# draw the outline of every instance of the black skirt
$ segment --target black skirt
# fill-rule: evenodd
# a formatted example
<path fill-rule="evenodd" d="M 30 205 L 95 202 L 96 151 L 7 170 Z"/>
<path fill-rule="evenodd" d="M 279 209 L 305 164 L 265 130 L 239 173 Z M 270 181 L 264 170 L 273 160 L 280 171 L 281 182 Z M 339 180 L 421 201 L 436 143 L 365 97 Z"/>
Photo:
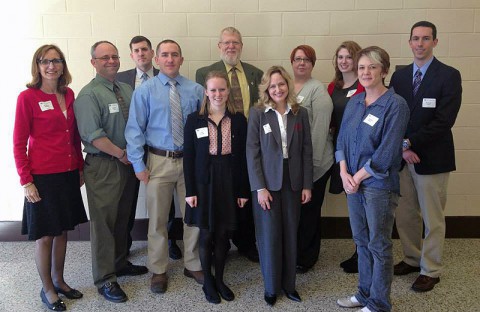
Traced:
<path fill-rule="evenodd" d="M 236 209 L 242 209 L 237 207 L 237 200 L 233 186 L 232 166 L 231 155 L 223 155 L 221 156 L 210 156 L 209 184 L 205 184 L 197 183 L 197 207 L 192 208 L 186 203 L 185 218 L 185 223 L 189 225 L 196 226 L 202 229 L 207 229 L 212 233 L 221 221 L 222 228 L 232 232 L 237 229 L 237 218 Z"/>
<path fill-rule="evenodd" d="M 33 175 L 33 181 L 39 193 L 41 200 L 35 203 L 30 203 L 25 199 L 24 204 L 22 226 L 22 234 L 28 234 L 28 240 L 36 240 L 44 236 L 56 236 L 61 235 L 63 231 L 72 230 L 79 224 L 88 221 L 85 210 L 80 189 L 80 179 L 78 170 L 52 174 Z"/>

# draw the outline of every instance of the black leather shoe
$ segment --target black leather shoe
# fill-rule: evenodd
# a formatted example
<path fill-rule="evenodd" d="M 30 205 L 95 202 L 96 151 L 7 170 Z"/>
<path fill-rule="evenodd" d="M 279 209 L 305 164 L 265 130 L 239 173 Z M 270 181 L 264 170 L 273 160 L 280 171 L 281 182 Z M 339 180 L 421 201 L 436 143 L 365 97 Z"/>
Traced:
<path fill-rule="evenodd" d="M 420 267 L 411 266 L 403 261 L 402 261 L 395 265 L 394 266 L 394 275 L 406 275 L 415 272 L 420 272 Z"/>
<path fill-rule="evenodd" d="M 83 297 L 83 294 L 79 291 L 75 289 L 71 288 L 69 291 L 65 291 L 62 289 L 58 287 L 54 287 L 55 291 L 59 294 L 61 294 L 65 296 L 66 298 L 71 299 L 79 299 Z"/>
<path fill-rule="evenodd" d="M 222 282 L 220 283 L 216 283 L 216 287 L 218 292 L 223 299 L 227 301 L 233 301 L 235 297 L 233 291 L 227 286 Z"/>
<path fill-rule="evenodd" d="M 274 306 L 276 302 L 277 298 L 277 296 L 275 295 L 270 295 L 267 293 L 264 294 L 264 299 L 269 306 Z"/>
<path fill-rule="evenodd" d="M 119 303 L 124 302 L 128 300 L 128 298 L 124 291 L 120 288 L 120 285 L 116 282 L 106 282 L 102 287 L 98 288 L 98 290 L 99 294 L 103 295 L 106 300 L 116 303 Z"/>
<path fill-rule="evenodd" d="M 215 304 L 219 304 L 221 301 L 221 300 L 216 290 L 210 290 L 209 292 L 205 286 L 202 286 L 202 289 L 205 295 L 206 300 L 211 303 Z"/>
<path fill-rule="evenodd" d="M 55 311 L 66 311 L 66 306 L 62 300 L 60 299 L 59 299 L 53 303 L 50 303 L 46 297 L 46 296 L 44 291 L 42 287 L 40 294 L 41 299 L 43 303 L 47 306 L 48 309 Z"/>
<path fill-rule="evenodd" d="M 284 291 L 287 298 L 293 301 L 300 302 L 302 301 L 301 298 L 296 290 L 292 291 L 294 292 L 290 292 Z"/>
<path fill-rule="evenodd" d="M 259 256 L 258 251 L 256 247 L 254 247 L 250 249 L 245 251 L 240 251 L 239 249 L 239 253 L 244 256 L 251 261 L 254 262 L 258 263 L 259 261 Z"/>
<path fill-rule="evenodd" d="M 122 269 L 116 272 L 116 276 L 118 277 L 125 276 L 133 276 L 140 275 L 148 273 L 148 269 L 144 266 L 140 266 L 132 264 L 133 263 L 128 262 L 126 266 Z"/>
<path fill-rule="evenodd" d="M 182 253 L 175 240 L 170 240 L 168 241 L 169 245 L 169 257 L 173 260 L 178 260 L 182 258 Z"/>
<path fill-rule="evenodd" d="M 309 267 L 304 266 L 300 265 L 297 265 L 296 268 L 296 273 L 303 274 L 308 272 L 311 268 Z"/>
<path fill-rule="evenodd" d="M 346 273 L 358 273 L 358 255 L 356 250 L 355 253 L 348 259 L 340 263 L 340 265 Z"/>

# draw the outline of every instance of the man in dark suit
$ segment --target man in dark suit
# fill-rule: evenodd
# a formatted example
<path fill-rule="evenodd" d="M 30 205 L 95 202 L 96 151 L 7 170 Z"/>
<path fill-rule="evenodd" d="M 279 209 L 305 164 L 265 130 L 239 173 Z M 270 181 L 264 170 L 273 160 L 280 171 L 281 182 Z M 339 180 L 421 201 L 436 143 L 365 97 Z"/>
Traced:
<path fill-rule="evenodd" d="M 259 97 L 258 89 L 263 73 L 260 69 L 250 64 L 240 61 L 243 46 L 242 37 L 239 31 L 233 27 L 228 27 L 221 30 L 218 46 L 220 53 L 221 60 L 208 66 L 200 68 L 196 71 L 196 82 L 204 86 L 206 75 L 211 71 L 220 71 L 226 73 L 230 80 L 231 86 L 230 99 L 232 103 L 235 103 L 236 110 L 241 112 L 248 118 L 249 108 L 257 102 Z M 259 261 L 257 248 L 255 241 L 255 231 L 252 211 L 251 200 L 249 200 L 243 209 L 238 209 L 239 214 L 238 218 L 239 222 L 238 230 L 234 233 L 232 241 L 237 247 L 239 252 L 250 260 L 255 262 Z"/>
<path fill-rule="evenodd" d="M 117 73 L 116 79 L 121 82 L 128 83 L 135 91 L 135 88 L 145 81 L 155 76 L 159 73 L 159 70 L 153 67 L 154 50 L 152 48 L 151 41 L 147 38 L 143 36 L 136 36 L 131 39 L 129 46 L 131 51 L 130 56 L 135 63 L 136 67 L 132 69 Z M 132 243 L 132 235 L 131 233 L 134 225 L 136 212 L 137 200 L 139 191 L 140 181 L 138 180 L 135 182 L 137 183 L 135 197 L 132 207 L 128 225 L 129 232 L 128 239 L 128 251 L 129 253 Z M 171 239 L 169 241 L 169 257 L 175 260 L 182 258 L 181 251 L 175 240 Z M 172 205 L 169 220 L 169 231 L 173 224 L 175 217 L 175 207 L 172 199 Z"/>
<path fill-rule="evenodd" d="M 438 61 L 432 54 L 437 42 L 435 25 L 425 20 L 412 25 L 409 43 L 414 56 L 414 62 L 394 73 L 390 85 L 400 95 L 405 98 L 410 108 L 410 118 L 403 144 L 403 157 L 405 165 L 400 173 L 401 196 L 396 213 L 396 224 L 404 252 L 404 259 L 394 267 L 394 275 L 403 275 L 415 272 L 421 272 L 411 287 L 414 291 L 423 292 L 431 290 L 439 282 L 443 264 L 442 259 L 445 234 L 445 220 L 444 213 L 449 173 L 456 170 L 452 130 L 461 104 L 462 91 L 461 78 L 459 71 Z M 425 237 L 422 242 L 423 224 L 425 228 Z"/>

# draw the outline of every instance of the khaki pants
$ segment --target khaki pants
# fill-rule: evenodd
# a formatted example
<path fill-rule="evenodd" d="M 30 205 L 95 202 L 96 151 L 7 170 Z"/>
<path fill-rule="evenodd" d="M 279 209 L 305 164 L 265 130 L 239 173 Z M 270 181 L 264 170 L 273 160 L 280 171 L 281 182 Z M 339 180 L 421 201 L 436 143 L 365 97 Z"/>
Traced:
<path fill-rule="evenodd" d="M 405 257 L 403 261 L 412 266 L 421 267 L 421 274 L 436 278 L 440 276 L 443 265 L 442 260 L 446 226 L 444 214 L 449 173 L 445 173 L 429 175 L 420 175 L 415 172 L 414 165 L 406 165 L 400 173 L 400 181 L 401 195 L 396 213 L 396 224 L 402 245 Z M 425 226 L 425 237 L 422 242 L 422 235 L 423 223 Z"/>
<path fill-rule="evenodd" d="M 146 187 L 146 204 L 149 216 L 148 239 L 148 256 L 147 267 L 152 273 L 161 274 L 166 272 L 168 263 L 168 233 L 167 226 L 169 213 L 171 204 L 172 194 L 174 195 L 182 214 L 183 219 L 185 215 L 185 183 L 183 173 L 183 159 L 173 159 L 149 153 L 147 163 L 147 167 L 150 172 L 150 180 Z M 198 252 L 198 245 L 199 229 L 196 227 L 190 227 L 184 224 L 183 234 L 184 248 L 184 264 L 186 269 L 194 271 L 200 271 L 201 269 Z"/>

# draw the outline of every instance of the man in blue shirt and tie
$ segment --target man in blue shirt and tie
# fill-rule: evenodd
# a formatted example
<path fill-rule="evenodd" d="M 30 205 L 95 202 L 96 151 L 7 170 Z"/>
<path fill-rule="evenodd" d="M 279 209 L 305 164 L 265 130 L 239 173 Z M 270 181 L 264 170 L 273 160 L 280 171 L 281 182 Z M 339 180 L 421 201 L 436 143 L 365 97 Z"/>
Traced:
<path fill-rule="evenodd" d="M 163 293 L 167 290 L 168 278 L 166 274 L 168 262 L 168 240 L 167 225 L 171 202 L 172 193 L 179 205 L 183 217 L 185 210 L 185 185 L 183 173 L 183 127 L 189 114 L 199 109 L 204 95 L 204 90 L 202 86 L 180 75 L 179 71 L 183 61 L 181 48 L 175 41 L 167 39 L 157 44 L 155 61 L 160 70 L 159 74 L 136 88 L 132 97 L 129 119 L 125 131 L 125 135 L 127 142 L 127 153 L 138 179 L 146 185 L 146 204 L 149 216 L 147 268 L 153 273 L 151 284 L 151 291 L 155 293 Z M 198 242 L 199 228 L 184 226 L 184 275 L 195 279 L 198 283 L 203 284 L 203 277 L 198 252 Z M 144 162 L 145 144 L 148 152 L 147 163 Z"/>

